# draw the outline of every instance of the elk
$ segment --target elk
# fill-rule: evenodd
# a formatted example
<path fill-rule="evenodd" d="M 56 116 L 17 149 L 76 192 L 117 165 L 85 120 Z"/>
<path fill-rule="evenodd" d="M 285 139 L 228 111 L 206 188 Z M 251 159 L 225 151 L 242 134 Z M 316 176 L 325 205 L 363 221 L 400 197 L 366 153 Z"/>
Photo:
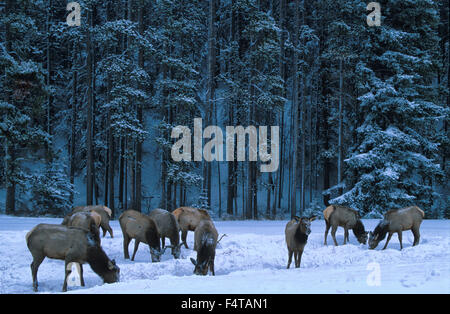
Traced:
<path fill-rule="evenodd" d="M 173 214 L 163 209 L 158 208 L 153 210 L 149 213 L 149 217 L 155 221 L 160 235 L 162 247 L 164 250 L 165 246 L 165 239 L 166 237 L 170 239 L 170 244 L 172 254 L 176 260 L 180 257 L 182 243 L 180 243 L 179 226 L 177 220 Z"/>
<path fill-rule="evenodd" d="M 285 237 L 287 245 L 288 251 L 288 260 L 287 269 L 289 269 L 292 261 L 292 255 L 294 255 L 295 267 L 298 268 L 300 267 L 301 259 L 305 245 L 306 245 L 308 237 L 311 232 L 311 222 L 316 219 L 316 215 L 308 218 L 304 217 L 300 218 L 296 216 L 287 223 L 285 230 Z"/>
<path fill-rule="evenodd" d="M 33 283 L 33 288 L 36 293 L 38 289 L 37 273 L 40 265 L 45 258 L 57 259 L 65 261 L 65 276 L 62 291 L 67 292 L 67 280 L 71 268 L 67 266 L 71 263 L 78 263 L 80 266 L 80 273 L 81 285 L 84 286 L 83 271 L 82 264 L 87 262 L 95 273 L 96 273 L 103 279 L 104 283 L 113 283 L 119 281 L 120 271 L 114 260 L 110 260 L 99 244 L 91 233 L 81 228 L 69 227 L 63 225 L 43 224 L 39 224 L 26 234 L 26 241 L 28 248 L 32 255 L 33 261 L 31 264 L 31 268 Z"/>
<path fill-rule="evenodd" d="M 335 246 L 338 246 L 335 235 L 338 227 L 344 227 L 344 246 L 349 240 L 349 229 L 353 230 L 353 232 L 359 243 L 366 244 L 367 240 L 368 232 L 366 232 L 363 224 L 357 211 L 348 207 L 343 206 L 339 205 L 329 205 L 323 212 L 326 224 L 325 234 L 324 239 L 324 245 L 327 245 L 327 237 L 330 227 L 332 228 L 331 233 Z"/>
<path fill-rule="evenodd" d="M 131 259 L 133 262 L 140 242 L 150 245 L 149 246 L 152 262 L 159 262 L 161 257 L 165 250 L 161 251 L 160 242 L 160 237 L 157 225 L 153 219 L 137 211 L 129 209 L 123 212 L 119 218 L 119 222 L 123 235 L 123 240 L 124 258 L 129 259 L 128 247 L 131 240 L 135 239 L 134 251 Z"/>
<path fill-rule="evenodd" d="M 181 238 L 182 242 L 187 249 L 188 247 L 186 240 L 188 231 L 194 231 L 199 223 L 203 220 L 212 220 L 209 214 L 206 210 L 202 209 L 198 209 L 190 207 L 180 207 L 173 211 L 173 215 L 174 214 L 178 221 L 181 232 Z"/>
<path fill-rule="evenodd" d="M 194 233 L 194 249 L 197 253 L 197 259 L 190 258 L 195 267 L 194 270 L 194 274 L 199 275 L 206 275 L 209 269 L 214 277 L 215 273 L 214 266 L 215 252 L 217 243 L 218 233 L 212 221 L 208 219 L 208 220 L 205 219 L 200 221 Z"/>
<path fill-rule="evenodd" d="M 61 225 L 65 225 L 69 227 L 76 227 L 84 229 L 90 232 L 94 235 L 95 240 L 100 244 L 100 240 L 99 227 L 101 219 L 101 216 L 94 212 L 77 212 L 79 213 L 70 214 L 65 217 Z"/>
<path fill-rule="evenodd" d="M 107 231 L 108 231 L 112 239 L 113 237 L 113 231 L 109 223 L 112 213 L 111 209 L 105 206 L 101 205 L 91 205 L 87 206 L 78 206 L 73 208 L 72 213 L 83 212 L 90 212 L 94 211 L 101 216 L 101 219 L 100 226 L 103 232 L 103 237 L 105 237 Z"/>
<path fill-rule="evenodd" d="M 420 233 L 419 229 L 425 214 L 418 206 L 413 206 L 405 208 L 390 210 L 384 215 L 384 219 L 380 221 L 373 231 L 369 233 L 369 249 L 375 249 L 381 241 L 385 238 L 387 233 L 389 233 L 385 244 L 383 250 L 386 248 L 394 232 L 397 233 L 400 244 L 400 250 L 403 248 L 402 243 L 402 231 L 411 230 L 413 234 L 414 238 L 413 246 L 418 245 L 420 238 Z"/>

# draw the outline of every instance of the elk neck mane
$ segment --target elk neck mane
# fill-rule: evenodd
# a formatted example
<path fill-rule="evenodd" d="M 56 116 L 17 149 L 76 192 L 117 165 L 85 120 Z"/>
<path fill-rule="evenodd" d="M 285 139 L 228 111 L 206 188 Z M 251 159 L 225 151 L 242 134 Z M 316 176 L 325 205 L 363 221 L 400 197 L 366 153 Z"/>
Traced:
<path fill-rule="evenodd" d="M 109 260 L 106 254 L 100 246 L 95 246 L 89 245 L 87 251 L 87 261 L 94 272 L 98 274 L 99 276 L 103 278 L 103 277 L 108 271 L 108 262 Z"/>
<path fill-rule="evenodd" d="M 294 236 L 297 241 L 297 242 L 302 243 L 306 243 L 308 238 L 308 235 L 301 230 L 301 226 L 299 222 L 295 232 Z"/>
<path fill-rule="evenodd" d="M 379 241 L 383 240 L 386 236 L 387 233 L 389 229 L 389 222 L 383 219 L 384 220 L 380 221 L 374 230 L 374 235 L 378 235 L 379 239 Z"/>
<path fill-rule="evenodd" d="M 357 219 L 355 224 L 353 228 L 353 231 L 354 235 L 358 237 L 359 236 L 364 234 L 365 232 L 364 226 L 360 219 Z"/>

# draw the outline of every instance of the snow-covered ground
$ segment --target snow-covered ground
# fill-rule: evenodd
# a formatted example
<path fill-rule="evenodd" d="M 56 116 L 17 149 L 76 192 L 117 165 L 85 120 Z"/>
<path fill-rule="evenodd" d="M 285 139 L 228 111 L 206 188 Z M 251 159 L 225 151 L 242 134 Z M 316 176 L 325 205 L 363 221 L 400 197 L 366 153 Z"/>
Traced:
<path fill-rule="evenodd" d="M 134 263 L 123 258 L 122 235 L 117 221 L 110 222 L 116 238 L 102 237 L 102 245 L 109 257 L 115 259 L 121 270 L 121 281 L 114 284 L 102 284 L 102 280 L 85 264 L 84 271 L 86 286 L 69 288 L 69 293 L 199 293 L 203 294 L 232 293 L 450 293 L 450 220 L 424 220 L 421 227 L 421 243 L 411 248 L 413 237 L 410 231 L 403 232 L 403 248 L 400 252 L 397 236 L 393 236 L 387 250 L 381 251 L 383 240 L 376 250 L 368 250 L 367 245 L 359 245 L 351 232 L 349 245 L 334 247 L 330 234 L 327 246 L 323 246 L 324 220 L 317 220 L 312 223 L 312 231 L 303 255 L 300 269 L 287 269 L 287 250 L 284 238 L 284 228 L 287 221 L 219 221 L 215 223 L 220 234 L 227 234 L 218 245 L 215 263 L 216 276 L 196 276 L 192 274 L 194 267 L 188 258 L 195 256 L 192 231 L 188 235 L 189 249 L 182 248 L 182 259 L 174 260 L 168 249 L 159 263 L 151 263 L 148 246 L 141 244 Z M 25 242 L 25 234 L 38 223 L 61 223 L 61 218 L 25 218 L 0 215 L 0 293 L 33 293 L 30 266 L 32 259 Z M 57 293 L 61 291 L 64 275 L 64 261 L 45 259 L 38 271 L 39 293 Z M 363 220 L 366 230 L 373 230 L 378 220 Z M 339 228 L 337 238 L 340 245 L 343 241 L 343 230 Z M 133 243 L 129 247 L 132 254 Z"/>

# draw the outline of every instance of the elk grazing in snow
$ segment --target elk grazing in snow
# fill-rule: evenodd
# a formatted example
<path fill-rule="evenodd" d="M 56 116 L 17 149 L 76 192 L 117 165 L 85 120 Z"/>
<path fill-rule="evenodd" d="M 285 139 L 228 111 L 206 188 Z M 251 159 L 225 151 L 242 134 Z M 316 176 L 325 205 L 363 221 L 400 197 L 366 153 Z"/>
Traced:
<path fill-rule="evenodd" d="M 194 231 L 199 223 L 203 220 L 212 220 L 209 214 L 206 210 L 202 209 L 198 209 L 190 207 L 181 207 L 173 211 L 173 213 L 178 221 L 181 232 L 181 238 L 182 242 L 187 249 L 188 247 L 186 240 L 188 231 Z"/>
<path fill-rule="evenodd" d="M 197 257 L 195 261 L 195 259 L 191 258 L 191 262 L 195 265 L 194 274 L 201 275 L 205 275 L 208 273 L 208 269 L 211 271 L 212 275 L 215 275 L 214 265 L 216 245 L 217 245 L 218 233 L 212 221 L 208 219 L 209 220 L 201 220 L 195 230 L 194 235 L 195 240 L 194 245 L 194 249 L 197 253 Z"/>
<path fill-rule="evenodd" d="M 37 274 L 39 266 L 46 257 L 65 261 L 65 277 L 62 291 L 67 291 L 67 279 L 71 269 L 67 267 L 71 263 L 78 263 L 80 266 L 80 273 L 81 285 L 84 286 L 83 271 L 82 264 L 87 263 L 91 266 L 92 270 L 100 276 L 105 283 L 113 283 L 118 281 L 120 270 L 114 260 L 110 260 L 94 237 L 89 231 L 75 227 L 68 227 L 63 225 L 39 224 L 26 234 L 26 242 L 33 259 L 31 266 L 34 292 L 38 287 Z"/>
<path fill-rule="evenodd" d="M 384 219 L 379 222 L 374 231 L 369 233 L 369 249 L 375 249 L 378 245 L 386 236 L 388 233 L 388 237 L 382 250 L 386 249 L 386 248 L 394 232 L 397 233 L 400 244 L 400 249 L 402 249 L 402 231 L 411 230 L 414 236 L 413 246 L 418 245 L 420 238 L 420 233 L 419 229 L 425 214 L 418 206 L 412 206 L 407 208 L 391 210 L 384 215 Z"/>
<path fill-rule="evenodd" d="M 368 235 L 368 232 L 366 232 L 363 224 L 357 211 L 348 207 L 343 206 L 339 205 L 329 205 L 323 212 L 326 224 L 324 243 L 324 245 L 327 245 L 327 237 L 329 229 L 332 228 L 331 233 L 334 243 L 337 247 L 338 244 L 335 237 L 336 231 L 339 226 L 344 228 L 344 244 L 346 244 L 349 239 L 349 229 L 353 230 L 353 232 L 359 243 L 366 244 Z"/>
<path fill-rule="evenodd" d="M 149 213 L 149 217 L 153 219 L 156 223 L 160 236 L 161 240 L 162 248 L 165 248 L 165 239 L 166 237 L 170 239 L 170 246 L 172 249 L 172 254 L 176 260 L 180 257 L 182 243 L 180 243 L 179 226 L 176 218 L 172 213 L 167 211 L 163 209 L 158 208 L 153 210 Z"/>
<path fill-rule="evenodd" d="M 81 228 L 90 232 L 94 235 L 95 240 L 100 244 L 100 237 L 99 228 L 101 216 L 94 212 L 77 212 L 79 213 L 70 214 L 66 216 L 61 224 L 70 227 L 76 227 Z"/>
<path fill-rule="evenodd" d="M 160 237 L 156 222 L 149 217 L 135 210 L 128 210 L 123 212 L 119 218 L 119 222 L 123 235 L 123 240 L 124 258 L 129 259 L 128 247 L 131 240 L 135 239 L 134 251 L 131 259 L 133 262 L 140 242 L 145 243 L 149 245 L 152 262 L 159 262 L 164 251 L 161 251 L 160 241 Z"/>
<path fill-rule="evenodd" d="M 88 206 L 78 206 L 73 208 L 72 213 L 83 212 L 95 212 L 101 216 L 100 226 L 103 232 L 103 237 L 105 237 L 107 231 L 108 231 L 112 239 L 113 237 L 113 231 L 109 223 L 112 213 L 111 209 L 103 205 L 90 205 Z"/>

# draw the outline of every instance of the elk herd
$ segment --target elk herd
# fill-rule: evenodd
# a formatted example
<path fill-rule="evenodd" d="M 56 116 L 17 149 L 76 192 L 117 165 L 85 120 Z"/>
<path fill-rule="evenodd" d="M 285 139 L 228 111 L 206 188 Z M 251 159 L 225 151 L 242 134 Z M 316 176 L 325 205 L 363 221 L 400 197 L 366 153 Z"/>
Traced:
<path fill-rule="evenodd" d="M 45 258 L 57 259 L 65 261 L 65 276 L 62 290 L 67 292 L 67 279 L 71 272 L 71 263 L 77 263 L 79 267 L 81 287 L 84 284 L 82 264 L 88 263 L 94 272 L 100 276 L 106 284 L 119 281 L 120 271 L 114 259 L 110 259 L 101 246 L 100 228 L 105 238 L 107 231 L 113 239 L 113 231 L 110 225 L 111 211 L 107 206 L 99 205 L 74 207 L 71 213 L 66 216 L 61 224 L 39 224 L 26 234 L 26 243 L 32 256 L 31 270 L 34 292 L 38 289 L 37 274 L 38 268 Z M 194 274 L 199 275 L 215 274 L 214 265 L 216 246 L 224 235 L 218 240 L 218 232 L 207 210 L 188 207 L 181 207 L 171 212 L 158 208 L 153 210 L 147 215 L 131 209 L 124 211 L 118 219 L 123 235 L 124 259 L 130 259 L 128 247 L 133 238 L 135 247 L 130 261 L 134 261 L 140 242 L 149 245 L 151 262 L 160 262 L 161 257 L 169 247 L 175 260 L 181 257 L 181 246 L 189 248 L 186 241 L 188 231 L 194 231 L 194 250 L 197 254 L 195 259 L 190 259 L 194 266 Z M 334 246 L 338 245 L 335 235 L 338 227 L 344 228 L 344 245 L 349 241 L 349 230 L 352 230 L 358 242 L 365 245 L 368 241 L 369 249 L 375 249 L 379 243 L 388 236 L 383 250 L 386 248 L 393 234 L 397 232 L 401 250 L 402 248 L 402 231 L 411 230 L 414 237 L 413 247 L 419 243 L 420 236 L 419 229 L 425 213 L 417 206 L 388 211 L 372 232 L 366 231 L 357 210 L 339 205 L 330 205 L 323 212 L 325 223 L 324 245 L 327 245 L 327 238 L 330 227 Z M 301 258 L 311 231 L 311 223 L 317 216 L 305 217 L 295 217 L 285 226 L 285 239 L 288 251 L 288 269 L 291 264 L 293 255 L 295 267 L 300 268 Z M 166 238 L 170 239 L 170 245 L 166 245 Z"/>

